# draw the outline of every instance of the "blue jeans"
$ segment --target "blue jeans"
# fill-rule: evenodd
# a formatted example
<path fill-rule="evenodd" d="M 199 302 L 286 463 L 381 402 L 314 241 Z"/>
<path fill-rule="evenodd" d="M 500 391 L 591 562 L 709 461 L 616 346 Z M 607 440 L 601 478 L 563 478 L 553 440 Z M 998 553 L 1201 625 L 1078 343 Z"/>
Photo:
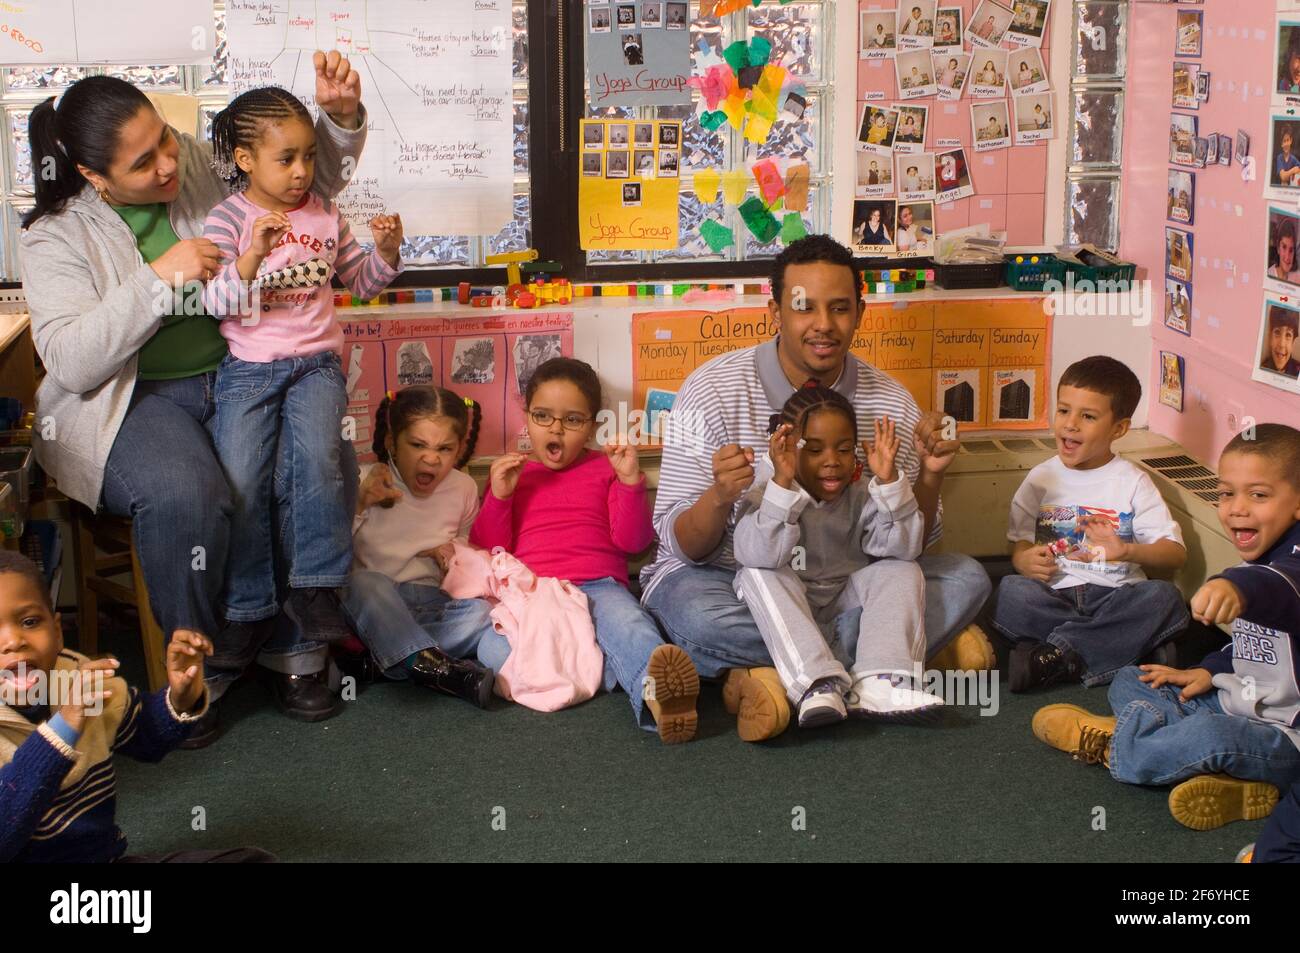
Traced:
<path fill-rule="evenodd" d="M 714 679 L 733 667 L 770 667 L 773 663 L 748 608 L 734 593 L 734 571 L 717 566 L 683 566 L 661 578 L 644 603 L 670 640 L 687 651 L 701 676 Z M 924 555 L 917 561 L 925 577 L 926 658 L 932 656 L 975 619 L 992 589 L 986 570 L 973 558 L 959 554 Z M 849 653 L 856 646 L 862 609 L 856 607 L 837 616 L 834 625 L 835 641 Z"/>
<path fill-rule="evenodd" d="M 1108 683 L 1122 666 L 1131 665 L 1187 627 L 1190 615 L 1178 589 L 1170 582 L 1150 579 L 1114 588 L 1090 584 L 1055 590 L 1038 580 L 1017 574 L 1002 578 L 997 591 L 993 625 L 1014 642 L 1047 642 L 1058 648 L 1072 650 L 1082 658 L 1087 671 L 1082 682 L 1089 687 Z"/>
<path fill-rule="evenodd" d="M 1155 690 L 1139 680 L 1141 670 L 1132 665 L 1117 672 L 1109 689 L 1109 702 L 1117 718 L 1110 760 L 1111 775 L 1117 780 L 1133 784 L 1168 785 L 1199 775 L 1221 773 L 1243 779 L 1272 783 L 1284 789 L 1300 779 L 1300 750 L 1279 727 L 1224 713 L 1215 689 L 1185 702 L 1179 702 L 1180 687 L 1167 685 Z"/>
<path fill-rule="evenodd" d="M 1300 781 L 1282 793 L 1282 798 L 1274 809 L 1256 842 L 1252 863 L 1295 863 L 1300 861 Z"/>
<path fill-rule="evenodd" d="M 650 655 L 664 640 L 654 620 L 625 586 L 610 576 L 577 585 L 587 597 L 597 642 L 605 658 L 603 688 L 611 692 L 616 685 L 623 688 L 630 701 L 638 726 L 647 731 L 656 731 L 654 718 L 644 704 L 643 691 Z"/>
<path fill-rule="evenodd" d="M 204 424 L 213 416 L 214 371 L 188 378 L 160 381 L 137 381 L 130 405 L 107 458 L 102 493 L 103 510 L 130 519 L 152 610 L 166 637 L 178 629 L 194 630 L 213 638 L 221 627 L 217 607 L 221 592 L 229 542 L 232 498 Z"/>
<path fill-rule="evenodd" d="M 233 494 L 234 508 L 226 585 L 226 619 L 251 623 L 277 614 L 274 562 L 270 514 L 273 488 L 273 469 L 278 447 L 283 443 L 292 487 L 291 527 L 293 540 L 288 582 L 291 588 L 337 588 L 346 584 L 351 558 L 351 518 L 346 506 L 340 451 L 341 422 L 347 398 L 337 353 L 327 353 L 262 363 L 246 362 L 229 355 L 219 368 L 215 393 L 217 408 L 212 424 L 213 441 Z"/>
<path fill-rule="evenodd" d="M 412 655 L 435 646 L 454 658 L 474 658 L 487 667 L 498 671 L 510 651 L 508 640 L 493 629 L 489 604 L 483 599 L 454 599 L 437 586 L 395 582 L 383 573 L 356 569 L 351 575 L 344 594 L 344 604 L 356 627 L 357 633 L 387 676 L 396 680 L 406 679 L 408 673 L 401 663 Z"/>

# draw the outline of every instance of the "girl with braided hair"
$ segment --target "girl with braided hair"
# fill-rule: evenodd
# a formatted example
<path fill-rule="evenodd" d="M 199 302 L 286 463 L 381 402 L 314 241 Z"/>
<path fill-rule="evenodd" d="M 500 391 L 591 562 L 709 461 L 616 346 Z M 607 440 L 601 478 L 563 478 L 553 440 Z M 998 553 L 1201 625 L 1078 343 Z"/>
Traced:
<path fill-rule="evenodd" d="M 772 421 L 768 457 L 759 464 L 753 487 L 741 501 L 734 539 L 735 558 L 742 567 L 736 576 L 736 593 L 751 610 L 790 701 L 797 706 L 800 728 L 842 722 L 848 715 L 883 718 L 910 717 L 942 704 L 942 699 L 911 687 L 924 661 L 924 577 L 916 561 L 923 546 L 924 522 L 910 484 L 895 465 L 900 440 L 888 415 L 873 421 L 874 440 L 860 444 L 873 477 L 865 483 L 857 456 L 857 423 L 855 409 L 845 397 L 814 380 L 794 393 Z M 836 617 L 859 606 L 863 609 L 856 632 L 834 631 Z"/>
<path fill-rule="evenodd" d="M 218 318 L 230 352 L 218 369 L 212 432 L 217 454 L 233 494 L 232 544 L 226 569 L 225 612 L 227 620 L 254 629 L 267 625 L 278 612 L 269 512 L 275 447 L 288 440 L 293 500 L 288 607 L 312 639 L 332 643 L 353 634 L 340 601 L 351 561 L 350 517 L 340 473 L 339 433 L 347 398 L 341 360 L 343 334 L 335 315 L 329 276 L 335 271 L 358 298 L 374 298 L 400 271 L 401 221 L 397 216 L 381 215 L 370 221 L 376 247 L 368 254 L 360 247 L 334 202 L 313 189 L 317 139 L 307 109 L 291 92 L 268 86 L 242 93 L 213 120 L 213 166 L 235 192 L 209 212 L 203 234 L 218 247 L 225 264 L 204 290 L 205 311 Z"/>
<path fill-rule="evenodd" d="M 509 642 L 493 629 L 488 602 L 481 599 L 452 599 L 441 586 L 456 539 L 465 544 L 479 508 L 476 482 L 461 469 L 473 455 L 481 423 L 481 405 L 442 387 L 415 385 L 387 394 L 377 409 L 373 445 L 378 462 L 364 475 L 352 528 L 354 562 L 345 597 L 346 607 L 376 667 L 389 679 L 412 681 L 485 707 L 494 683 L 494 672 L 509 653 Z"/>

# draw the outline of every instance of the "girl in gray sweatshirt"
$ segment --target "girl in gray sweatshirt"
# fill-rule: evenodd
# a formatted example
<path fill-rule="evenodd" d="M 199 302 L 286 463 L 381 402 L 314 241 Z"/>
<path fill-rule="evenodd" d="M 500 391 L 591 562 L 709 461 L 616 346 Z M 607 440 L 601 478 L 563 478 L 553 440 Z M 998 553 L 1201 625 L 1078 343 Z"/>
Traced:
<path fill-rule="evenodd" d="M 792 703 L 797 704 L 801 728 L 834 723 L 849 717 L 907 717 L 942 704 L 942 699 L 911 688 L 912 678 L 924 661 L 924 579 L 916 560 L 923 547 L 924 521 L 910 485 L 894 464 L 900 441 L 888 416 L 874 421 L 874 441 L 860 444 L 873 478 L 861 482 L 862 466 L 857 459 L 857 421 L 853 406 L 834 390 L 812 382 L 794 393 L 774 422 L 768 457 L 759 463 L 754 486 L 740 502 L 734 541 L 737 562 L 736 592 L 750 609 Z M 855 631 L 838 618 L 856 608 L 863 610 Z"/>

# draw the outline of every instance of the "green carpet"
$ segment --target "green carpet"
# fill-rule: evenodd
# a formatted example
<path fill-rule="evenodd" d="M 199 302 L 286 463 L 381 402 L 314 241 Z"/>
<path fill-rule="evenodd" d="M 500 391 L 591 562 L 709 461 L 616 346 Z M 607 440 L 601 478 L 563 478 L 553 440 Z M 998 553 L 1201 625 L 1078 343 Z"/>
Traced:
<path fill-rule="evenodd" d="M 210 749 L 175 752 L 159 765 L 141 765 L 119 757 L 119 821 L 135 853 L 250 844 L 266 848 L 287 861 L 771 860 L 776 861 L 1231 861 L 1240 847 L 1256 838 L 1263 822 L 1238 823 L 1204 834 L 1181 828 L 1168 814 L 1165 791 L 1120 785 L 1102 768 L 1086 766 L 1038 742 L 1028 729 L 1033 712 L 1043 704 L 1064 700 L 1106 712 L 1105 691 L 1071 687 L 1025 697 L 1000 691 L 1000 712 L 983 718 L 975 708 L 950 709 L 941 725 L 923 727 L 850 724 L 812 731 L 793 729 L 774 741 L 754 746 L 740 741 L 715 686 L 705 686 L 698 740 L 671 748 L 634 727 L 625 695 L 601 696 L 575 709 L 547 715 L 503 703 L 487 712 L 408 684 L 367 686 L 340 716 L 315 726 L 289 721 L 273 708 L 266 688 L 252 681 L 238 687 L 222 708 L 227 732 Z M 207 831 L 191 831 L 192 808 L 205 808 Z M 1105 809 L 1105 830 L 1093 830 L 1097 807 Z M 807 827 L 793 829 L 798 807 Z"/>

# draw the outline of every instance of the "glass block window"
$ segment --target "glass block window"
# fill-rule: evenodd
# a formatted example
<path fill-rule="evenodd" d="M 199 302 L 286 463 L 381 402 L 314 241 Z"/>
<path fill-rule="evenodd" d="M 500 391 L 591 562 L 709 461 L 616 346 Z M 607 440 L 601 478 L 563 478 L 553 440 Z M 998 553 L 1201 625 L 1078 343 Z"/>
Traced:
<path fill-rule="evenodd" d="M 718 57 L 730 43 L 762 36 L 772 44 L 771 61 L 786 67 L 807 90 L 807 108 L 799 121 L 779 117 L 765 143 L 750 143 L 730 123 L 711 133 L 699 126 L 700 94 L 694 90 L 692 105 L 593 108 L 588 87 L 585 112 L 590 118 L 675 119 L 683 120 L 679 210 L 680 244 L 676 252 L 586 251 L 588 264 L 678 263 L 708 261 L 723 263 L 773 258 L 783 247 L 779 239 L 761 246 L 753 238 L 735 208 L 725 204 L 720 194 L 714 204 L 704 205 L 693 190 L 694 173 L 711 168 L 725 172 L 770 156 L 804 159 L 811 168 L 809 207 L 803 216 L 808 232 L 830 232 L 830 199 L 832 140 L 835 0 L 806 0 L 751 6 L 721 18 L 699 16 L 699 2 L 691 2 L 690 43 L 693 63 L 708 52 Z M 715 256 L 697 232 L 704 219 L 718 220 L 733 231 L 739 241 Z"/>
<path fill-rule="evenodd" d="M 1122 154 L 1126 64 L 1127 3 L 1121 0 L 1076 0 L 1073 4 L 1074 32 L 1067 151 L 1068 168 L 1063 240 L 1068 244 L 1090 243 L 1112 251 L 1118 248 L 1120 165 Z"/>
<path fill-rule="evenodd" d="M 104 74 L 121 77 L 147 92 L 190 94 L 199 100 L 198 136 L 207 139 L 213 118 L 228 102 L 227 72 L 228 68 L 224 0 L 214 0 L 215 49 L 212 65 L 192 66 L 167 65 L 105 66 L 64 65 L 0 69 L 0 107 L 4 108 L 0 130 L 5 146 L 0 152 L 0 183 L 3 187 L 0 209 L 4 232 L 0 237 L 0 280 L 17 281 L 19 275 L 15 252 L 19 217 L 31 205 L 32 173 L 27 137 L 28 116 L 32 107 L 86 76 Z M 403 246 L 403 259 L 410 268 L 482 268 L 486 254 L 524 249 L 531 244 L 531 198 L 530 189 L 527 0 L 511 0 L 513 41 L 514 117 L 514 219 L 496 236 L 408 236 Z M 367 102 L 367 90 L 363 87 L 363 102 Z"/>

